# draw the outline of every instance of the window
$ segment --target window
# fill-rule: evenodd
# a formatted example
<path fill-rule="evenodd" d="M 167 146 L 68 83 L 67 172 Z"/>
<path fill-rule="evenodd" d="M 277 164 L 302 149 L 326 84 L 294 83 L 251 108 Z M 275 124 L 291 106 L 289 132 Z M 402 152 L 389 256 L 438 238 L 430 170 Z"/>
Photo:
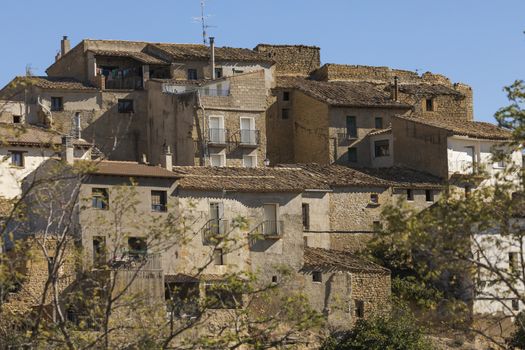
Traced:
<path fill-rule="evenodd" d="M 133 100 L 131 99 L 119 99 L 118 102 L 118 112 L 121 113 L 130 113 L 134 112 Z"/>
<path fill-rule="evenodd" d="M 375 153 L 375 157 L 380 157 L 389 156 L 389 140 L 379 140 L 374 142 Z"/>
<path fill-rule="evenodd" d="M 215 116 L 209 116 L 209 142 L 219 144 L 226 144 L 227 135 L 226 130 L 224 126 L 224 116 L 220 115 Z"/>
<path fill-rule="evenodd" d="M 264 204 L 263 207 L 264 220 L 262 230 L 263 228 L 263 235 L 268 236 L 277 236 L 281 234 L 280 222 L 278 219 L 278 204 Z"/>
<path fill-rule="evenodd" d="M 100 236 L 96 236 L 94 237 L 93 238 L 93 264 L 96 268 L 97 267 L 103 266 L 106 262 L 106 248 L 105 237 Z"/>
<path fill-rule="evenodd" d="M 258 134 L 256 130 L 255 123 L 255 119 L 252 117 L 240 117 L 240 143 L 246 145 L 257 145 L 258 141 L 257 139 Z"/>
<path fill-rule="evenodd" d="M 376 117 L 375 120 L 375 128 L 378 129 L 383 129 L 383 118 L 381 117 Z"/>
<path fill-rule="evenodd" d="M 214 265 L 224 265 L 224 261 L 223 250 L 219 248 L 213 250 L 213 259 Z"/>
<path fill-rule="evenodd" d="M 197 69 L 191 68 L 187 70 L 187 79 L 190 80 L 197 80 L 198 78 Z"/>
<path fill-rule="evenodd" d="M 312 276 L 312 281 L 314 282 L 321 283 L 322 281 L 322 272 L 318 271 L 313 271 Z"/>
<path fill-rule="evenodd" d="M 222 78 L 223 76 L 223 71 L 222 67 L 216 67 L 215 70 L 215 78 Z"/>
<path fill-rule="evenodd" d="M 373 204 L 379 204 L 379 198 L 377 193 L 373 193 L 371 194 L 370 195 L 370 203 Z"/>
<path fill-rule="evenodd" d="M 283 91 L 283 101 L 289 101 L 290 99 L 290 92 L 288 91 Z"/>
<path fill-rule="evenodd" d="M 353 163 L 357 162 L 357 149 L 354 147 L 349 147 L 348 150 L 348 161 L 349 163 Z"/>
<path fill-rule="evenodd" d="M 425 190 L 425 197 L 427 202 L 432 202 L 434 201 L 434 197 L 433 192 L 432 190 Z"/>
<path fill-rule="evenodd" d="M 210 154 L 210 165 L 216 167 L 222 167 L 226 165 L 226 158 L 225 154 L 221 153 L 216 153 L 218 154 Z"/>
<path fill-rule="evenodd" d="M 243 155 L 243 166 L 249 168 L 254 168 L 257 166 L 256 155 Z"/>
<path fill-rule="evenodd" d="M 63 101 L 62 97 L 51 97 L 51 111 L 62 111 L 63 109 Z"/>
<path fill-rule="evenodd" d="M 144 238 L 136 237 L 130 237 L 129 236 L 128 241 L 129 256 L 133 258 L 137 258 L 144 257 L 147 253 L 147 243 L 145 239 Z"/>
<path fill-rule="evenodd" d="M 356 300 L 354 301 L 355 307 L 355 317 L 359 318 L 363 318 L 364 316 L 364 301 L 360 300 Z"/>
<path fill-rule="evenodd" d="M 512 309 L 515 311 L 519 311 L 519 299 L 512 299 Z"/>
<path fill-rule="evenodd" d="M 426 111 L 432 111 L 434 110 L 434 106 L 433 99 L 429 98 L 427 98 L 425 102 L 425 107 Z"/>
<path fill-rule="evenodd" d="M 347 138 L 357 138 L 357 132 L 356 117 L 354 116 L 347 116 L 346 119 L 346 126 Z"/>
<path fill-rule="evenodd" d="M 167 202 L 167 192 L 165 191 L 151 191 L 151 203 L 152 211 L 157 212 L 164 212 L 168 209 L 166 208 Z"/>
<path fill-rule="evenodd" d="M 13 115 L 13 123 L 16 124 L 20 124 L 21 122 L 21 116 L 17 115 Z"/>
<path fill-rule="evenodd" d="M 273 275 L 272 278 L 272 282 L 273 284 L 277 284 L 278 282 L 278 277 L 275 275 Z"/>
<path fill-rule="evenodd" d="M 289 119 L 289 109 L 285 108 L 283 108 L 281 112 L 281 118 L 284 119 Z"/>
<path fill-rule="evenodd" d="M 11 166 L 23 168 L 24 166 L 24 152 L 20 151 L 10 151 L 11 155 Z"/>
<path fill-rule="evenodd" d="M 407 201 L 413 201 L 414 199 L 414 191 L 411 189 L 407 189 L 406 191 Z"/>
<path fill-rule="evenodd" d="M 513 273 L 515 273 L 518 271 L 519 267 L 519 257 L 517 252 L 510 252 L 508 253 L 509 265 L 509 271 Z"/>
<path fill-rule="evenodd" d="M 244 70 L 237 69 L 233 68 L 233 72 L 234 76 L 236 74 L 240 74 L 244 73 Z"/>
<path fill-rule="evenodd" d="M 309 204 L 307 203 L 302 203 L 302 219 L 303 229 L 305 230 L 309 230 L 310 228 L 310 221 Z"/>
<path fill-rule="evenodd" d="M 108 208 L 109 201 L 109 197 L 107 189 L 103 188 L 93 188 L 92 191 L 92 207 L 98 209 L 107 210 Z"/>

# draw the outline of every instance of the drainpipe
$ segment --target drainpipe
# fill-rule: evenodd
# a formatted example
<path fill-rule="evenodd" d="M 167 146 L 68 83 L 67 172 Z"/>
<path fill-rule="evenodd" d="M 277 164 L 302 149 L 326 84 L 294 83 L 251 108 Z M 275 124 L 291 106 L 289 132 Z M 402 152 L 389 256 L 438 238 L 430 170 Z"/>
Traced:
<path fill-rule="evenodd" d="M 202 126 L 199 128 L 198 126 L 198 137 L 200 137 L 201 145 L 201 155 L 199 163 L 200 167 L 201 166 L 205 165 L 206 150 L 205 145 L 205 136 L 204 138 L 205 132 L 205 122 L 206 118 L 205 113 L 205 109 L 203 105 L 202 104 L 200 96 L 200 91 L 198 88 L 196 94 L 197 98 L 197 102 L 198 106 L 202 111 Z M 198 116 L 196 116 L 197 121 L 198 123 Z"/>
<path fill-rule="evenodd" d="M 214 37 L 209 37 L 211 53 L 211 72 L 212 72 L 211 76 L 213 80 L 216 78 L 215 69 L 215 48 Z"/>

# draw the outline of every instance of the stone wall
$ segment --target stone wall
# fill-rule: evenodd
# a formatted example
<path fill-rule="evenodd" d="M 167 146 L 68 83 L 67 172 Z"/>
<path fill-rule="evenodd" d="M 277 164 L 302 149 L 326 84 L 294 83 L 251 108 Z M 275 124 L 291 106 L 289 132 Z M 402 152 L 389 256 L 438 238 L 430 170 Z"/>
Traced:
<path fill-rule="evenodd" d="M 360 300 L 364 302 L 364 317 L 367 318 L 377 315 L 383 315 L 387 313 L 390 307 L 391 278 L 389 273 L 382 274 L 367 272 L 361 272 L 359 273 L 352 273 L 351 278 L 352 292 L 351 296 L 354 302 L 351 308 L 353 312 L 353 316 L 355 316 L 355 301 Z"/>
<path fill-rule="evenodd" d="M 258 44 L 254 50 L 263 53 L 267 53 L 268 57 L 273 59 L 276 63 L 276 73 L 279 75 L 301 75 L 306 76 L 320 67 L 320 48 L 315 46 L 295 45 L 276 45 Z"/>
<path fill-rule="evenodd" d="M 82 81 L 86 81 L 89 80 L 87 68 L 87 58 L 85 52 L 84 40 L 68 52 L 57 61 L 47 68 L 46 73 L 52 77 L 72 77 Z"/>

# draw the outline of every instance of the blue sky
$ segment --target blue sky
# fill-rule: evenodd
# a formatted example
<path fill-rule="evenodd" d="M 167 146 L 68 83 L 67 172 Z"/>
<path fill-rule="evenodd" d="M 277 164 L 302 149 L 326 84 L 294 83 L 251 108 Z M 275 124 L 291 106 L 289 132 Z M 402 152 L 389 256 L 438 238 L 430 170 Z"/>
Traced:
<path fill-rule="evenodd" d="M 252 47 L 259 43 L 295 44 L 300 43 L 321 46 L 322 63 L 340 63 L 389 66 L 395 68 L 442 73 L 454 81 L 468 83 L 474 88 L 475 119 L 492 121 L 494 112 L 508 102 L 501 88 L 517 79 L 525 79 L 525 0 L 398 0 L 263 0 L 207 0 L 207 13 L 211 15 L 209 33 L 215 36 L 219 46 Z M 198 43 L 202 40 L 200 25 L 191 19 L 200 14 L 200 0 L 154 0 L 150 1 L 96 0 L 81 1 L 61 0 L 18 0 L 3 1 L 0 10 L 0 41 L 2 45 L 0 85 L 6 84 L 13 76 L 24 74 L 26 65 L 30 64 L 36 74 L 44 74 L 45 68 L 52 63 L 62 35 L 69 35 L 73 45 L 85 38 L 138 40 L 164 42 Z"/>

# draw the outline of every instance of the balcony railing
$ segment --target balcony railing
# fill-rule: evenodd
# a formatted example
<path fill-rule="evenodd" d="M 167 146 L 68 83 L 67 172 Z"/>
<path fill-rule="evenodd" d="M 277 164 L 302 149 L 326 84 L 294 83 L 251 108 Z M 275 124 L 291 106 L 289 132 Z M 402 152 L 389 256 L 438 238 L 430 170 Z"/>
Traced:
<path fill-rule="evenodd" d="M 261 223 L 252 231 L 255 235 L 259 235 L 266 239 L 278 239 L 282 237 L 283 231 L 283 221 L 277 220 L 266 220 Z"/>
<path fill-rule="evenodd" d="M 109 266 L 113 269 L 130 270 L 161 270 L 160 254 L 149 254 L 143 251 L 128 251 L 123 254 L 112 259 Z"/>
<path fill-rule="evenodd" d="M 203 227 L 201 230 L 202 234 L 203 244 L 207 245 L 219 243 L 217 242 L 224 236 L 228 229 L 228 221 L 225 219 L 210 219 Z"/>
<path fill-rule="evenodd" d="M 129 76 L 127 77 L 118 77 L 112 78 L 106 77 L 105 84 L 106 89 L 143 89 L 143 81 L 142 77 L 138 76 Z"/>
<path fill-rule="evenodd" d="M 242 146 L 253 147 L 257 147 L 260 143 L 260 131 L 258 130 L 253 130 L 241 129 L 239 132 L 239 144 Z"/>
<path fill-rule="evenodd" d="M 228 130 L 224 129 L 210 128 L 208 131 L 208 141 L 210 144 L 225 145 L 226 145 L 228 138 Z"/>

